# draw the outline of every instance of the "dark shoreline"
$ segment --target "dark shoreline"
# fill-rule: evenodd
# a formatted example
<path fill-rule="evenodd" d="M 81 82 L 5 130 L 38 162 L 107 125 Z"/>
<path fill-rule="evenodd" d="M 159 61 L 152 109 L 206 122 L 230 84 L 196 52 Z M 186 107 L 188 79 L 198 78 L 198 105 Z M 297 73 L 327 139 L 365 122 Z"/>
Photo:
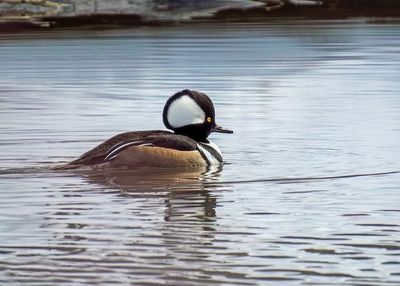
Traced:
<path fill-rule="evenodd" d="M 234 10 L 222 11 L 216 14 L 215 18 L 221 20 L 227 20 L 261 18 L 278 18 L 283 17 L 287 18 L 332 19 L 341 19 L 359 17 L 379 17 L 383 18 L 387 17 L 400 18 L 400 6 L 397 8 L 373 8 L 365 7 L 355 8 L 351 7 L 331 8 L 323 6 L 287 6 L 271 11 L 267 11 L 264 9 L 254 9 L 246 11 L 240 11 Z"/>
<path fill-rule="evenodd" d="M 372 9 L 368 7 L 361 7 L 357 8 L 351 7 L 302 6 L 285 6 L 275 10 L 268 10 L 264 8 L 256 8 L 245 10 L 226 10 L 216 13 L 214 17 L 208 18 L 202 17 L 194 18 L 189 21 L 174 21 L 170 20 L 160 21 L 153 21 L 143 20 L 139 15 L 129 14 L 106 14 L 75 16 L 65 16 L 43 17 L 39 19 L 20 18 L 10 19 L 0 19 L 0 32 L 15 32 L 29 30 L 52 29 L 72 27 L 76 28 L 89 26 L 94 27 L 108 28 L 147 25 L 148 26 L 157 26 L 186 23 L 213 22 L 263 21 L 264 20 L 283 18 L 294 18 L 326 20 L 336 20 L 361 17 L 366 18 L 381 18 L 383 22 L 387 18 L 400 18 L 400 7 L 380 8 L 382 7 Z"/>

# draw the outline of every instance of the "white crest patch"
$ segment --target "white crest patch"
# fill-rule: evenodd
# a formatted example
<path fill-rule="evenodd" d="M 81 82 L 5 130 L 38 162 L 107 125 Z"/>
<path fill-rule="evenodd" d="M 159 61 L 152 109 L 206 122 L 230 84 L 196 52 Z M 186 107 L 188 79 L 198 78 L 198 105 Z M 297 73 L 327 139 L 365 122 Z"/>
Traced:
<path fill-rule="evenodd" d="M 171 103 L 168 109 L 167 118 L 168 122 L 173 128 L 177 128 L 192 124 L 204 123 L 205 119 L 205 113 L 202 109 L 191 97 L 183 95 Z"/>

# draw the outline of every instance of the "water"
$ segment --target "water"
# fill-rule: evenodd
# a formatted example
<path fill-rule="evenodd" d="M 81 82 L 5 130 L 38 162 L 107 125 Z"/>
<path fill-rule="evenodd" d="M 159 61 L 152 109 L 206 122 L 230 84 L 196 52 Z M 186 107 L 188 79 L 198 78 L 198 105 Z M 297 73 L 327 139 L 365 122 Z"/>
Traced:
<path fill-rule="evenodd" d="M 187 26 L 143 27 L 128 29 L 73 31 L 52 31 L 0 36 L 0 285 L 275 285 L 400 285 L 400 173 L 400 127 L 400 26 L 399 22 L 375 23 L 362 20 L 341 22 L 282 20 L 265 23 L 196 24 Z M 227 163 L 221 172 L 213 174 L 177 171 L 100 174 L 49 171 L 50 166 L 71 160 L 111 136 L 124 131 L 162 128 L 161 110 L 168 96 L 185 87 L 207 92 L 215 101 L 218 123 L 235 131 L 234 135 L 216 134 L 211 137 L 221 148 Z"/>

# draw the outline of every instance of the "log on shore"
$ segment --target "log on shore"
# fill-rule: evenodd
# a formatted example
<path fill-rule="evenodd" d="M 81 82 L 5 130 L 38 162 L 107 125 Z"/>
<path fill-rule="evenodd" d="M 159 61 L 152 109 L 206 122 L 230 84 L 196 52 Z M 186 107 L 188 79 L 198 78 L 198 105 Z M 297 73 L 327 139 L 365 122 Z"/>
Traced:
<path fill-rule="evenodd" d="M 203 18 L 212 17 L 218 13 L 225 10 L 245 10 L 264 7 L 270 2 L 275 3 L 281 0 L 268 0 L 264 2 L 245 0 L 135 0 L 27 0 L 0 0 L 0 19 L 3 23 L 10 22 L 30 22 L 35 23 L 66 21 L 83 20 L 91 21 L 91 18 L 95 19 L 112 19 L 117 22 L 120 17 L 122 23 L 130 20 L 133 22 L 165 22 L 188 21 L 194 18 Z"/>

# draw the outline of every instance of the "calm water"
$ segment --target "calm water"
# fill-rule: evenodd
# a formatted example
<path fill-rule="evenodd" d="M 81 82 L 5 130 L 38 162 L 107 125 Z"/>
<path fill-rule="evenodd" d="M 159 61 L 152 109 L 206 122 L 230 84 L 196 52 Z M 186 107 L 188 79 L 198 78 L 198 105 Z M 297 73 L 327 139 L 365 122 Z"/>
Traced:
<path fill-rule="evenodd" d="M 0 36 L 0 285 L 380 285 L 400 285 L 400 71 L 400 23 L 334 22 L 305 22 L 300 20 L 249 24 L 199 24 L 187 26 L 147 27 L 118 30 L 58 31 Z M 219 124 L 235 130 L 234 135 L 216 134 L 211 137 L 221 148 L 228 163 L 219 174 L 203 174 L 184 172 L 135 172 L 111 174 L 84 174 L 48 171 L 50 166 L 70 160 L 111 136 L 124 131 L 163 128 L 161 114 L 164 102 L 169 95 L 186 87 L 207 92 L 215 101 Z"/>

